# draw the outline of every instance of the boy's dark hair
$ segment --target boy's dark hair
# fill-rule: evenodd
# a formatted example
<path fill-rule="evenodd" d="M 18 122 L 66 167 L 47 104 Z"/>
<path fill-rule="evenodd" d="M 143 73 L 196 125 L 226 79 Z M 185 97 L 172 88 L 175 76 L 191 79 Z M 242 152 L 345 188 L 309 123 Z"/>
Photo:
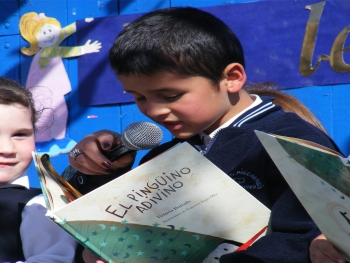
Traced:
<path fill-rule="evenodd" d="M 13 80 L 4 77 L 0 77 L 0 104 L 9 105 L 17 103 L 29 109 L 31 113 L 31 118 L 33 126 L 34 128 L 38 117 L 38 114 L 36 110 L 35 111 L 34 103 L 31 92 L 20 85 L 20 84 Z"/>
<path fill-rule="evenodd" d="M 239 40 L 229 27 L 223 22 L 211 14 L 195 8 L 186 7 L 180 8 L 169 8 L 153 11 L 137 19 L 130 24 L 119 34 L 110 50 L 109 57 L 111 65 L 117 75 L 141 74 L 150 75 L 159 72 L 170 72 L 185 76 L 201 76 L 209 79 L 216 84 L 223 78 L 222 74 L 227 65 L 231 63 L 239 63 L 244 67 L 245 65 L 243 49 Z"/>

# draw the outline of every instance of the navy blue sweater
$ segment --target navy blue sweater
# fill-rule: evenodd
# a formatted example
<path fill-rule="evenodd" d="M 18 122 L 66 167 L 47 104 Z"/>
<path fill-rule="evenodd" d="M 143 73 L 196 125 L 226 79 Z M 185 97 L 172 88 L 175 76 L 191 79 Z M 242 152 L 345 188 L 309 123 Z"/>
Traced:
<path fill-rule="evenodd" d="M 329 137 L 317 128 L 303 120 L 294 113 L 286 113 L 278 106 L 271 103 L 272 98 L 263 98 L 263 103 L 251 109 L 236 120 L 228 127 L 221 130 L 216 134 L 205 150 L 198 135 L 186 141 L 199 149 L 203 149 L 205 156 L 271 210 L 271 215 L 269 227 L 269 234 L 255 242 L 249 249 L 222 256 L 219 262 L 248 263 L 303 263 L 310 262 L 309 255 L 309 244 L 320 232 L 301 204 L 293 193 L 255 134 L 254 130 L 286 136 L 299 138 L 311 141 L 339 151 L 337 147 Z M 145 162 L 182 140 L 175 139 L 150 151 L 140 162 Z"/>
<path fill-rule="evenodd" d="M 24 207 L 28 201 L 37 195 L 41 194 L 41 189 L 34 188 L 28 189 L 18 185 L 2 184 L 0 187 L 0 262 L 16 262 L 22 260 L 24 261 L 24 257 L 22 249 L 22 244 L 19 231 L 21 222 L 21 214 Z"/>

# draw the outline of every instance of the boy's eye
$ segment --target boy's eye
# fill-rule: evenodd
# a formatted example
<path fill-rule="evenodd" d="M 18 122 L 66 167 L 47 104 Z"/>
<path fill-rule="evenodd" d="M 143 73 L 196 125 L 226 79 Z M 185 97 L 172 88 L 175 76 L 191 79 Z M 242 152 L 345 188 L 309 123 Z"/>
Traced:
<path fill-rule="evenodd" d="M 169 96 L 163 96 L 163 100 L 164 98 L 167 102 L 168 101 L 172 102 L 177 100 L 183 95 L 179 94 L 181 95 Z"/>
<path fill-rule="evenodd" d="M 182 95 L 168 96 L 162 95 L 161 94 L 160 99 L 164 100 L 168 102 L 173 102 L 179 99 Z M 135 102 L 142 102 L 147 100 L 146 97 L 134 97 Z"/>
<path fill-rule="evenodd" d="M 137 97 L 134 98 L 136 102 L 141 102 L 146 100 L 146 98 L 144 97 L 135 98 Z"/>

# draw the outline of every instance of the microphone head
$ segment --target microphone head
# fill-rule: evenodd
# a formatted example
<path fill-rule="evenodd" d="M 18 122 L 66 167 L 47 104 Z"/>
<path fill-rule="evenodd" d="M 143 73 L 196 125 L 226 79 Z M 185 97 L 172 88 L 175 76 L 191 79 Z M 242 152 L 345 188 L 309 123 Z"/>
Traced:
<path fill-rule="evenodd" d="M 123 145 L 127 148 L 131 150 L 139 150 L 150 149 L 158 146 L 162 139 L 163 134 L 160 128 L 156 125 L 152 123 L 148 122 L 134 122 L 127 126 L 123 132 L 121 137 L 121 141 Z"/>

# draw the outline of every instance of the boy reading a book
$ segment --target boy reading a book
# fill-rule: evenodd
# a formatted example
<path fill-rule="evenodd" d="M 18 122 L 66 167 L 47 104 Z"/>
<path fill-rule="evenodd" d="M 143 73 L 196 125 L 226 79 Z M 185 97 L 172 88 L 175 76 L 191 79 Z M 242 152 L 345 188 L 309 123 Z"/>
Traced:
<path fill-rule="evenodd" d="M 142 113 L 171 132 L 175 139 L 151 150 L 140 162 L 145 162 L 180 142 L 188 142 L 272 211 L 267 235 L 261 238 L 246 250 L 222 255 L 219 262 L 252 263 L 256 262 L 301 263 L 310 261 L 309 251 L 310 243 L 321 234 L 318 229 L 291 190 L 255 135 L 254 130 L 308 140 L 338 150 L 337 147 L 327 135 L 295 114 L 284 112 L 281 107 L 272 103 L 273 98 L 250 95 L 244 88 L 247 77 L 244 69 L 245 65 L 243 50 L 238 39 L 227 25 L 212 15 L 194 8 L 171 8 L 150 12 L 128 25 L 119 35 L 111 48 L 109 57 L 113 70 L 127 92 L 134 96 L 135 102 Z M 69 181 L 82 192 L 90 188 L 89 178 L 97 178 L 96 174 L 110 174 L 111 179 L 123 173 L 119 168 L 125 167 L 133 163 L 133 156 L 129 155 L 111 162 L 100 152 L 100 148 L 107 151 L 119 143 L 120 135 L 106 130 L 89 135 L 77 144 L 70 160 L 71 165 L 79 171 Z M 87 174 L 88 179 L 82 180 L 81 173 Z M 104 175 L 105 183 L 109 175 Z M 339 260 L 343 260 L 338 254 Z"/>
<path fill-rule="evenodd" d="M 76 245 L 76 241 L 65 232 L 54 224 L 45 216 L 46 210 L 45 203 L 40 189 L 30 188 L 26 169 L 27 170 L 32 160 L 32 153 L 35 149 L 34 132 L 35 123 L 38 116 L 35 110 L 32 98 L 31 93 L 16 82 L 0 76 L 0 262 L 18 262 L 22 261 L 31 262 L 70 263 L 74 262 L 74 256 Z"/>

